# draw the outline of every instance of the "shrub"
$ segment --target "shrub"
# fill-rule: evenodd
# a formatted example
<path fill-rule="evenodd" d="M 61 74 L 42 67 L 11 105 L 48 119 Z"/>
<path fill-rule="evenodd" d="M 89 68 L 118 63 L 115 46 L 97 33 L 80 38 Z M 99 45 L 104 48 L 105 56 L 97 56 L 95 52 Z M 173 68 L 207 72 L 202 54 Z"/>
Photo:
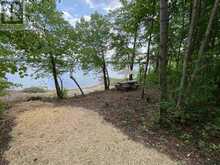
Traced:
<path fill-rule="evenodd" d="M 159 84 L 159 78 L 157 73 L 153 72 L 152 72 L 147 75 L 147 79 L 146 83 L 147 81 L 146 85 L 148 86 L 155 87 L 153 86 L 158 86 Z"/>
<path fill-rule="evenodd" d="M 9 82 L 4 79 L 0 78 L 0 96 L 6 95 L 5 94 L 5 89 L 6 89 L 12 86 L 13 84 Z"/>

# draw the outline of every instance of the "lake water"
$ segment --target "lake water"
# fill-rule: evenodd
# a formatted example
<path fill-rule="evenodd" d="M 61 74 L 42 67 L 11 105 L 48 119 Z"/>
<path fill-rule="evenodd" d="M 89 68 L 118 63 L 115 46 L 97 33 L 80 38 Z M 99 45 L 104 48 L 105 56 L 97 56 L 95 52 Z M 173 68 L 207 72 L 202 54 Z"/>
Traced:
<path fill-rule="evenodd" d="M 29 76 L 22 78 L 17 74 L 14 75 L 8 74 L 7 77 L 9 81 L 14 83 L 22 85 L 22 87 L 16 87 L 16 89 L 26 88 L 30 87 L 37 86 L 43 87 L 49 89 L 54 89 L 54 82 L 52 78 L 53 77 L 46 78 L 34 79 L 33 77 Z M 82 71 L 83 70 L 77 69 L 74 74 L 74 76 L 81 86 L 82 87 L 87 87 L 96 85 L 102 83 L 102 74 L 98 74 L 93 72 L 88 72 L 90 73 L 86 74 Z M 63 75 L 62 74 L 63 85 L 64 83 L 64 88 L 69 89 L 73 89 L 77 88 L 77 87 L 73 81 L 69 78 L 69 74 L 67 73 Z M 111 67 L 109 70 L 109 74 L 111 78 L 125 78 L 126 76 L 126 74 L 122 72 L 120 72 L 114 71 Z M 31 74 L 33 71 L 30 69 L 28 69 L 28 74 Z"/>

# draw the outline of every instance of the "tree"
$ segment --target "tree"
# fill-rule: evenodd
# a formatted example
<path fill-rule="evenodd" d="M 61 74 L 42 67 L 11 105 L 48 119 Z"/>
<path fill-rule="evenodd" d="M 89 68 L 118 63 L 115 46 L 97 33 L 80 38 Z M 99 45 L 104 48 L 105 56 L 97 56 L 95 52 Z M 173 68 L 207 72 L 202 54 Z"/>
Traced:
<path fill-rule="evenodd" d="M 168 53 L 168 27 L 169 23 L 168 6 L 168 0 L 160 0 L 160 74 L 159 72 L 160 78 L 160 88 L 161 92 L 160 101 L 161 103 L 167 101 L 168 94 L 167 93 L 167 71 Z M 160 106 L 160 112 L 161 116 L 160 118 L 163 123 L 163 120 L 166 115 L 166 109 L 162 106 Z"/>
<path fill-rule="evenodd" d="M 77 81 L 74 77 L 73 74 L 73 69 L 70 69 L 70 79 L 72 79 L 79 89 L 80 91 L 82 96 L 85 96 L 85 94 Z"/>
<path fill-rule="evenodd" d="M 181 81 L 179 90 L 179 94 L 177 102 L 177 108 L 181 108 L 180 107 L 183 101 L 184 97 L 185 82 L 187 78 L 187 74 L 188 62 L 190 56 L 192 56 L 192 51 L 193 37 L 196 25 L 196 22 L 198 14 L 198 0 L 194 0 L 193 2 L 193 6 L 192 13 L 191 22 L 188 36 L 187 40 L 185 53 L 183 67 Z"/>
<path fill-rule="evenodd" d="M 88 21 L 82 18 L 76 25 L 75 29 L 78 36 L 77 44 L 78 46 L 78 57 L 80 60 L 81 65 L 83 70 L 87 70 L 94 69 L 98 72 L 102 71 L 105 90 L 108 90 L 110 85 L 110 80 L 107 67 L 108 65 L 107 59 L 108 60 L 107 54 L 110 49 L 110 25 L 106 17 L 101 15 L 96 12 L 97 13 L 95 13 L 91 15 L 91 19 Z"/>
<path fill-rule="evenodd" d="M 133 73 L 135 62 L 137 58 L 138 53 L 137 55 L 138 50 L 141 46 L 141 41 L 142 37 L 140 31 L 140 25 L 143 18 L 143 16 L 137 12 L 138 7 L 136 7 L 136 1 L 130 1 L 132 2 L 124 1 L 123 6 L 117 10 L 111 13 L 110 15 L 112 18 L 113 29 L 112 44 L 112 48 L 114 48 L 115 52 L 113 56 L 113 64 L 119 69 L 125 69 L 127 66 L 129 70 L 129 80 L 133 80 Z"/>
<path fill-rule="evenodd" d="M 144 80 L 142 81 L 144 81 L 142 91 L 141 97 L 144 98 L 144 96 L 145 92 L 144 92 L 146 84 L 147 74 L 149 66 L 150 56 L 151 43 L 152 37 L 152 32 L 150 32 L 150 35 L 148 40 L 147 53 L 147 57 L 145 66 L 144 71 L 144 77 L 143 75 Z M 150 28 L 153 28 L 153 19 L 152 22 L 152 27 Z"/>
<path fill-rule="evenodd" d="M 71 54 L 70 47 L 69 33 L 71 32 L 72 27 L 63 19 L 62 14 L 58 12 L 56 8 L 55 1 L 53 3 L 45 1 L 41 1 L 30 3 L 27 9 L 27 13 L 32 14 L 28 16 L 28 23 L 30 31 L 15 32 L 12 40 L 15 44 L 17 48 L 25 51 L 26 59 L 26 63 L 30 66 L 35 70 L 34 76 L 37 78 L 52 75 L 54 82 L 58 98 L 63 99 L 63 93 L 62 89 L 61 82 L 59 84 L 60 75 L 66 71 L 66 67 L 65 65 L 68 54 Z"/>
<path fill-rule="evenodd" d="M 215 17 L 217 13 L 220 1 L 220 0 L 215 0 L 215 2 L 212 9 L 208 23 L 204 38 L 203 39 L 201 43 L 201 45 L 199 49 L 198 55 L 198 59 L 194 70 L 191 77 L 191 82 L 194 81 L 195 77 L 197 73 L 200 69 L 200 66 L 199 65 L 203 57 L 204 52 L 210 38 L 210 34 L 213 26 L 213 23 L 215 19 Z M 189 88 L 189 91 L 191 87 L 191 83 L 188 88 Z"/>
<path fill-rule="evenodd" d="M 0 96 L 4 90 L 14 85 L 17 85 L 12 83 L 7 80 L 6 76 L 8 73 L 12 74 L 19 73 L 19 74 L 22 78 L 25 74 L 26 68 L 25 64 L 22 60 L 18 60 L 18 59 L 22 59 L 23 53 L 21 50 L 17 50 L 10 40 L 11 33 L 9 32 L 0 32 Z"/>

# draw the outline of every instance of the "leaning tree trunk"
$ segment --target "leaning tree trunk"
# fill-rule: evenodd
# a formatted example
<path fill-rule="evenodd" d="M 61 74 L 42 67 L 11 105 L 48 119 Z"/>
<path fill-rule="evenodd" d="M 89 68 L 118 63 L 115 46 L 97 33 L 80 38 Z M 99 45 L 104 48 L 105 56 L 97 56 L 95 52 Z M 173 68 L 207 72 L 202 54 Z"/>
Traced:
<path fill-rule="evenodd" d="M 155 66 L 155 68 L 154 73 L 158 73 L 159 67 L 159 55 L 156 55 Z"/>
<path fill-rule="evenodd" d="M 129 73 L 129 80 L 133 80 L 133 74 L 134 64 L 136 53 L 137 38 L 138 36 L 138 25 L 136 25 L 136 27 L 134 37 L 133 49 L 130 65 L 130 72 L 132 73 Z"/>
<path fill-rule="evenodd" d="M 52 68 L 52 72 L 54 80 L 56 90 L 57 96 L 59 99 L 63 99 L 63 95 L 58 81 L 58 76 L 56 66 L 56 60 L 53 55 L 50 55 L 50 59 Z"/>
<path fill-rule="evenodd" d="M 73 70 L 71 68 L 70 73 L 70 79 L 72 79 L 79 89 L 80 91 L 82 96 L 86 96 L 85 95 L 82 89 L 77 81 L 74 77 L 73 74 Z"/>
<path fill-rule="evenodd" d="M 160 67 L 160 71 L 159 75 L 160 83 L 160 92 L 161 90 L 160 99 L 160 103 L 167 101 L 168 94 L 167 93 L 167 71 L 168 53 L 168 28 L 169 24 L 168 5 L 168 0 L 160 0 Z M 164 106 L 160 106 L 160 123 L 164 123 L 166 116 L 167 111 L 165 107 Z"/>
<path fill-rule="evenodd" d="M 190 28 L 189 30 L 187 43 L 185 53 L 183 65 L 182 75 L 179 89 L 179 93 L 177 103 L 177 108 L 181 108 L 182 102 L 183 104 L 184 97 L 184 93 L 185 85 L 187 77 L 187 73 L 188 63 L 189 58 L 192 54 L 192 48 L 193 40 L 193 36 L 196 24 L 198 9 L 198 4 L 199 0 L 194 0 L 193 2 L 193 6 L 191 19 Z"/>
<path fill-rule="evenodd" d="M 220 1 L 220 0 L 215 0 L 214 6 L 213 6 L 209 20 L 208 25 L 206 30 L 205 35 L 202 41 L 198 54 L 198 59 L 196 63 L 195 68 L 192 74 L 190 83 L 188 87 L 187 91 L 190 91 L 191 89 L 192 83 L 195 79 L 196 75 L 200 70 L 200 64 L 202 60 L 205 49 L 208 43 L 209 39 L 213 24 L 215 17 L 217 14 L 218 9 Z"/>

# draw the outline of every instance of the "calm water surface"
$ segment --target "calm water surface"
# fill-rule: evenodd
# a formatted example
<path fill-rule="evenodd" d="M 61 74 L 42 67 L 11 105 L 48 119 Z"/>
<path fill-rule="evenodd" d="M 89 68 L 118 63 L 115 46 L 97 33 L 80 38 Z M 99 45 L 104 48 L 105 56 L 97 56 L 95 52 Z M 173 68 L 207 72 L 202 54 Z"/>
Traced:
<path fill-rule="evenodd" d="M 49 89 L 54 89 L 54 82 L 52 78 L 53 77 L 46 78 L 34 79 L 33 77 L 29 76 L 22 78 L 17 74 L 14 75 L 8 74 L 7 77 L 9 81 L 21 85 L 21 87 L 16 87 L 16 89 L 26 88 L 30 87 L 37 86 L 43 87 Z M 98 74 L 93 72 L 88 72 L 90 73 L 86 74 L 82 71 L 83 70 L 77 69 L 74 74 L 74 76 L 79 83 L 82 87 L 87 87 L 96 85 L 102 83 L 102 77 L 101 79 L 102 74 Z M 63 83 L 65 88 L 69 89 L 73 89 L 77 88 L 77 87 L 73 81 L 69 77 L 69 73 L 67 73 L 62 76 Z M 114 71 L 113 69 L 109 69 L 109 74 L 111 78 L 124 78 L 126 77 L 125 73 Z M 28 73 L 29 75 L 34 72 L 30 69 L 28 69 Z"/>

